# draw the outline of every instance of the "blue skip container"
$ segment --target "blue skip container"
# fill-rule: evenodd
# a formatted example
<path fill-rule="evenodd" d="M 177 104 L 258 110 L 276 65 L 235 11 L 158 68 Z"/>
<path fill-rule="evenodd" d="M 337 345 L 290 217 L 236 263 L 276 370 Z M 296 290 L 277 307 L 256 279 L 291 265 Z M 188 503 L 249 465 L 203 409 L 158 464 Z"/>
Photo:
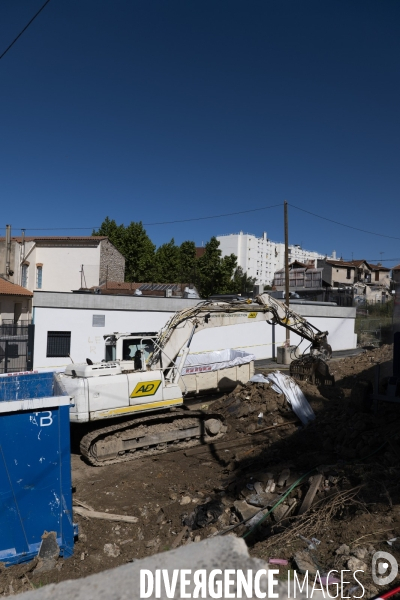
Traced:
<path fill-rule="evenodd" d="M 69 415 L 70 398 L 57 388 L 51 372 L 0 377 L 0 561 L 8 566 L 30 560 L 38 555 L 44 532 L 55 532 L 61 556 L 68 557 L 73 554 L 74 536 L 74 527 L 72 519 L 72 493 Z"/>

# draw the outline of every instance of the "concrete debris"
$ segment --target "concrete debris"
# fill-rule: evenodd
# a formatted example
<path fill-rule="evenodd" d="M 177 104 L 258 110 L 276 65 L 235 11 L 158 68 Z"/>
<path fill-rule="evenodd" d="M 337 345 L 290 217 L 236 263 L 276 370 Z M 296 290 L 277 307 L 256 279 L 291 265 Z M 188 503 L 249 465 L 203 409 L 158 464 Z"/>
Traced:
<path fill-rule="evenodd" d="M 294 556 L 294 560 L 300 572 L 304 574 L 308 572 L 309 575 L 315 575 L 319 569 L 314 559 L 311 554 L 307 551 L 298 551 Z"/>
<path fill-rule="evenodd" d="M 254 494 L 247 497 L 246 500 L 247 503 L 253 506 L 264 507 L 272 507 L 276 502 L 279 498 L 279 494 L 265 493 L 259 494 Z"/>
<path fill-rule="evenodd" d="M 348 545 L 344 544 L 342 544 L 335 552 L 336 555 L 340 556 L 345 555 L 349 555 L 350 553 L 350 548 Z"/>
<path fill-rule="evenodd" d="M 267 485 L 265 491 L 267 493 L 273 493 L 275 490 L 276 485 L 273 479 L 269 479 L 267 483 Z"/>
<path fill-rule="evenodd" d="M 180 501 L 180 505 L 186 505 L 191 503 L 191 499 L 190 496 L 183 496 Z"/>
<path fill-rule="evenodd" d="M 264 493 L 264 487 L 262 483 L 258 481 L 254 484 L 254 489 L 258 495 Z"/>
<path fill-rule="evenodd" d="M 352 558 L 351 556 L 347 562 L 347 565 L 350 570 L 354 572 L 358 570 L 362 570 L 362 571 L 366 572 L 368 568 L 367 564 L 361 560 L 353 556 Z"/>
<path fill-rule="evenodd" d="M 272 514 L 275 521 L 275 522 L 279 522 L 280 521 L 287 516 L 290 511 L 290 507 L 286 504 L 279 504 L 274 510 Z"/>
<path fill-rule="evenodd" d="M 234 507 L 238 514 L 241 520 L 245 520 L 250 518 L 259 513 L 259 508 L 255 508 L 255 507 L 250 505 L 245 501 L 239 501 L 239 500 L 234 502 Z"/>
<path fill-rule="evenodd" d="M 290 470 L 288 469 L 284 469 L 280 474 L 277 482 L 277 486 L 279 487 L 283 487 L 290 476 Z"/>
<path fill-rule="evenodd" d="M 351 550 L 351 554 L 358 559 L 362 560 L 366 558 L 367 557 L 369 553 L 367 549 L 367 548 L 358 547 Z"/>
<path fill-rule="evenodd" d="M 119 547 L 114 543 L 108 543 L 104 545 L 104 549 L 103 550 L 105 555 L 115 558 L 119 556 L 121 551 Z"/>
<path fill-rule="evenodd" d="M 158 538 L 155 538 L 146 542 L 145 545 L 146 548 L 151 548 L 158 547 L 160 544 L 160 538 L 156 537 Z"/>

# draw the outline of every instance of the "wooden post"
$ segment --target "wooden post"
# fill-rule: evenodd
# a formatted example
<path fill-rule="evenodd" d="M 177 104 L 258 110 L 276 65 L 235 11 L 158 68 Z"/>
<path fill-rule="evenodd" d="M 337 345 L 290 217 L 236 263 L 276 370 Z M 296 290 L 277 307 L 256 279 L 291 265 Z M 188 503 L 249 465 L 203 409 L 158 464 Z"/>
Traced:
<path fill-rule="evenodd" d="M 284 202 L 284 224 L 285 246 L 285 296 L 286 304 L 289 308 L 289 259 L 288 236 L 288 204 L 286 200 Z M 289 346 L 290 344 L 290 330 L 286 328 L 286 345 Z"/>

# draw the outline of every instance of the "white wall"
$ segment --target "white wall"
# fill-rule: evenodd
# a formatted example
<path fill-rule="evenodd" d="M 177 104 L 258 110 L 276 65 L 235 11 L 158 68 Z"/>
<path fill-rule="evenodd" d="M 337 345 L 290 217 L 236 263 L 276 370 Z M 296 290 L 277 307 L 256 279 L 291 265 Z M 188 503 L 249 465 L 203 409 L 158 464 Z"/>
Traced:
<path fill-rule="evenodd" d="M 82 282 L 82 286 L 90 288 L 99 284 L 100 256 L 100 243 L 96 246 L 87 247 L 83 246 L 78 247 L 60 246 L 44 247 L 46 246 L 35 246 L 26 259 L 29 263 L 27 288 L 32 291 L 36 290 L 36 267 L 37 263 L 42 263 L 42 291 L 48 291 L 69 292 L 73 290 L 78 290 L 81 286 L 81 265 L 84 264 L 84 273 L 85 277 Z"/>
<path fill-rule="evenodd" d="M 88 358 L 94 361 L 101 361 L 104 357 L 104 344 L 103 335 L 115 332 L 133 332 L 158 331 L 172 315 L 174 311 L 136 311 L 69 308 L 50 308 L 37 306 L 34 310 L 35 334 L 34 369 L 59 368 L 71 363 L 68 358 L 46 358 L 47 331 L 71 331 L 71 355 L 74 362 L 83 362 Z M 191 353 L 211 351 L 232 348 L 254 353 L 258 359 L 272 358 L 272 326 L 266 323 L 254 323 L 235 325 L 201 331 L 194 336 L 191 348 Z M 354 333 L 354 318 L 320 317 L 306 316 L 309 321 L 323 331 L 329 331 L 329 342 L 335 350 L 349 349 L 356 347 L 356 337 Z M 276 345 L 282 345 L 285 341 L 285 328 L 276 325 Z M 92 327 L 92 319 L 93 315 L 105 314 L 105 327 Z M 299 305 L 292 308 L 299 312 L 310 312 L 308 306 Z M 299 337 L 291 333 L 291 343 L 295 344 L 299 342 Z M 342 310 L 333 306 L 329 313 Z M 308 344 L 303 342 L 302 349 L 306 348 Z M 323 313 L 323 307 L 316 307 Z"/>

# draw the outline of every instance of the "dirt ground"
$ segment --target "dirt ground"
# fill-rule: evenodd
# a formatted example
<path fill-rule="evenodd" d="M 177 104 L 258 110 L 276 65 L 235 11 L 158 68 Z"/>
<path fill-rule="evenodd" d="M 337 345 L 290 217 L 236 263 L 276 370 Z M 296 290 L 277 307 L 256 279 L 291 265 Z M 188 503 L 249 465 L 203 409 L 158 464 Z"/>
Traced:
<path fill-rule="evenodd" d="M 87 465 L 73 447 L 72 464 L 74 502 L 84 504 L 98 511 L 138 517 L 137 523 L 113 522 L 74 515 L 74 521 L 80 525 L 73 558 L 58 560 L 56 566 L 48 572 L 35 573 L 36 561 L 7 568 L 0 565 L 0 594 L 5 596 L 60 581 L 82 577 L 185 544 L 192 543 L 222 532 L 245 537 L 252 555 L 263 559 L 278 558 L 289 560 L 287 567 L 280 567 L 283 578 L 287 569 L 301 569 L 301 559 L 308 559 L 309 570 L 351 569 L 367 567 L 365 576 L 360 578 L 367 591 L 365 598 L 377 593 L 370 577 L 372 556 L 377 549 L 389 552 L 400 561 L 400 405 L 381 403 L 377 415 L 370 406 L 368 382 L 373 382 L 375 363 L 381 362 L 383 379 L 391 373 L 392 347 L 386 346 L 329 363 L 336 380 L 335 387 L 317 387 L 308 382 L 298 382 L 317 418 L 304 428 L 282 395 L 277 394 L 268 383 L 256 383 L 239 386 L 231 394 L 202 400 L 202 408 L 223 414 L 228 425 L 227 435 L 213 446 L 199 447 L 99 468 Z M 312 506 L 302 515 L 298 514 L 313 482 L 319 482 Z M 264 522 L 240 522 L 263 507 Z M 283 496 L 283 500 L 270 515 L 266 512 Z M 351 595 L 360 595 L 360 591 L 349 585 Z M 386 540 L 399 537 L 390 547 Z"/>

